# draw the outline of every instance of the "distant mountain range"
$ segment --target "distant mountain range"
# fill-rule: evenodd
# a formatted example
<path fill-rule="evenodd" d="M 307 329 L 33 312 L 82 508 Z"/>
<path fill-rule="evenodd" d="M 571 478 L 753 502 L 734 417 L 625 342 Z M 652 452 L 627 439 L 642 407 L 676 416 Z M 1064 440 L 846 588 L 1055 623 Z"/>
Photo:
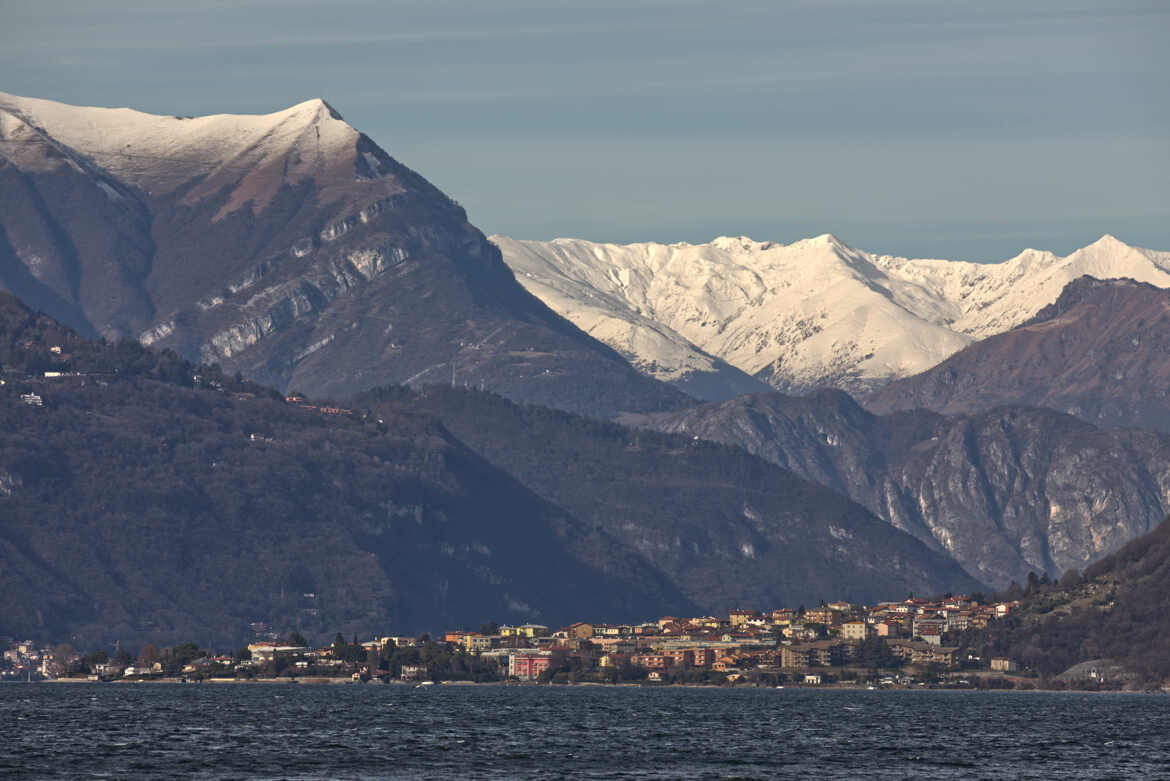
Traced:
<path fill-rule="evenodd" d="M 724 236 L 706 244 L 600 244 L 582 240 L 524 241 L 492 236 L 520 283 L 562 315 L 627 357 L 640 370 L 712 401 L 762 389 L 761 385 L 795 395 L 830 386 L 863 395 L 893 380 L 925 371 L 975 341 L 1016 327 L 1053 302 L 1067 283 L 1085 274 L 1103 278 L 1126 278 L 1170 288 L 1170 253 L 1134 248 L 1109 235 L 1065 257 L 1030 249 L 1000 264 L 898 258 L 858 251 L 828 234 L 786 245 Z"/>
<path fill-rule="evenodd" d="M 647 615 L 843 598 L 865 601 L 919 592 L 974 589 L 1082 567 L 1150 529 L 1170 510 L 1170 253 L 1131 247 L 1108 235 L 1064 258 L 1031 249 L 1000 265 L 906 259 L 863 253 L 827 234 L 787 245 L 724 237 L 700 246 L 485 239 L 458 205 L 315 99 L 270 115 L 186 118 L 72 106 L 0 93 L 0 285 L 25 303 L 0 293 L 0 410 L 0 633 L 101 632 L 112 626 L 125 637 L 208 632 L 227 615 L 232 634 L 258 615 L 314 634 L 374 624 L 408 630 L 441 622 Z M 363 414 L 332 416 L 289 407 L 279 396 L 296 390 Z M 20 398 L 43 390 L 44 407 Z M 81 373 L 46 380 L 44 370 Z"/>
<path fill-rule="evenodd" d="M 686 403 L 687 397 L 630 369 L 622 357 L 560 318 L 517 284 L 494 245 L 469 223 L 461 207 L 353 128 L 326 102 L 314 99 L 270 115 L 187 117 L 157 116 L 126 109 L 79 107 L 0 93 L 0 287 L 88 335 L 137 339 L 284 389 L 337 397 L 388 383 L 447 383 L 485 387 L 512 397 L 606 417 L 622 410 L 664 409 Z"/>

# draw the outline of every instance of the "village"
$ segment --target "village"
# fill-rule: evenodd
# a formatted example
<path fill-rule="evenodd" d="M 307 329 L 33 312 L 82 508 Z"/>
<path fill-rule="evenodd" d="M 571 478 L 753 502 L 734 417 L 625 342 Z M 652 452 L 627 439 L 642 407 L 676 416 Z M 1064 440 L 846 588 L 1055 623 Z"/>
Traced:
<path fill-rule="evenodd" d="M 207 653 L 191 642 L 163 649 L 147 644 L 134 656 L 125 651 L 81 653 L 69 646 L 39 647 L 30 642 L 10 641 L 0 664 L 0 677 L 9 680 L 50 680 L 133 681 L 162 680 L 225 682 L 275 680 L 311 682 L 430 683 L 464 681 L 475 682 L 829 686 L 989 685 L 1012 686 L 1001 676 L 1019 672 L 1016 662 L 1006 658 L 982 658 L 957 644 L 958 635 L 1008 615 L 1018 602 L 983 604 L 965 596 L 880 603 L 872 607 L 836 601 L 810 609 L 732 610 L 724 617 L 665 618 L 638 624 L 575 623 L 556 629 L 533 623 L 450 630 L 437 637 L 382 636 L 363 641 L 337 636 L 331 645 L 314 649 L 296 632 L 280 638 L 261 623 L 254 627 L 260 638 L 233 653 Z"/>

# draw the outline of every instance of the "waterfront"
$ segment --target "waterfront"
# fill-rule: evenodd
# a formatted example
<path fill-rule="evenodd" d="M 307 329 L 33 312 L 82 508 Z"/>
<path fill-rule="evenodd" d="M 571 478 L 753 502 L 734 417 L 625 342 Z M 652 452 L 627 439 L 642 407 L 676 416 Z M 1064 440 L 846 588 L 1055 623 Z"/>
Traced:
<path fill-rule="evenodd" d="M 1170 764 L 1170 699 L 1160 695 L 572 687 L 447 687 L 347 686 L 75 685 L 7 684 L 0 686 L 0 775 L 27 778 L 152 778 L 165 777 L 277 779 L 535 778 L 632 779 L 894 778 L 1053 779 L 1164 777 Z"/>

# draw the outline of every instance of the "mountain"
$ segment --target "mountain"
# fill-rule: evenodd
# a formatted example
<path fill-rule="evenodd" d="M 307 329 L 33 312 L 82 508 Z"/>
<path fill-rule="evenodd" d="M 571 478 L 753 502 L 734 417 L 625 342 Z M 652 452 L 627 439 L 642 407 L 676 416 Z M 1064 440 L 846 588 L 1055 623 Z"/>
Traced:
<path fill-rule="evenodd" d="M 433 382 L 480 385 L 516 398 L 604 416 L 623 410 L 668 408 L 686 403 L 686 396 L 633 372 L 621 357 L 559 317 L 517 284 L 495 246 L 470 224 L 462 208 L 352 127 L 323 100 L 311 100 L 268 115 L 156 116 L 127 109 L 79 107 L 0 93 L 0 286 L 89 336 L 133 338 L 286 390 L 292 388 L 314 395 L 341 396 L 386 383 Z"/>
<path fill-rule="evenodd" d="M 1154 527 L 1170 510 L 1170 436 L 1136 430 L 1102 430 L 1057 411 L 1006 406 L 975 415 L 946 417 L 923 409 L 875 416 L 843 392 L 830 390 L 799 398 L 773 394 L 754 395 L 677 412 L 623 419 L 656 430 L 684 434 L 737 446 L 851 498 L 890 523 L 954 557 L 971 575 L 1000 588 L 1035 571 L 1057 577 L 1069 569 L 1080 569 Z"/>
<path fill-rule="evenodd" d="M 1082 577 L 1074 572 L 1055 583 L 1032 582 L 1009 618 L 989 624 L 987 631 L 968 639 L 984 656 L 997 655 L 1011 658 L 1046 677 L 1082 688 L 1161 688 L 1170 677 L 1170 648 L 1165 641 L 1170 623 L 1170 521 L 1164 521 L 1150 532 L 1086 569 Z"/>
<path fill-rule="evenodd" d="M 519 281 L 549 306 L 619 352 L 646 374 L 686 387 L 703 387 L 702 398 L 718 401 L 749 391 L 742 374 L 779 391 L 798 394 L 832 386 L 862 395 L 890 381 L 924 371 L 976 340 L 1017 326 L 1054 301 L 1066 283 L 1083 275 L 1126 277 L 1170 288 L 1170 254 L 1130 247 L 1109 235 L 1065 257 L 1031 249 L 999 264 L 897 258 L 856 250 L 827 234 L 788 245 L 722 236 L 707 244 L 601 244 L 580 240 L 524 241 L 492 236 Z"/>
<path fill-rule="evenodd" d="M 437 387 L 409 394 L 408 403 L 419 404 L 463 442 L 536 493 L 621 544 L 663 575 L 703 612 L 721 612 L 731 605 L 812 605 L 831 596 L 866 603 L 913 593 L 968 592 L 982 587 L 944 553 L 937 552 L 840 495 L 743 451 L 687 436 L 638 431 L 545 408 L 518 405 L 491 394 Z M 358 401 L 376 410 L 393 409 L 400 391 L 389 389 L 365 395 Z"/>
<path fill-rule="evenodd" d="M 868 397 L 864 403 L 876 412 L 921 407 L 945 413 L 970 413 L 1009 404 L 1043 406 L 1063 411 L 1100 426 L 1144 427 L 1170 433 L 1170 359 L 1170 291 L 1131 280 L 1105 281 L 1086 276 L 1069 284 L 1057 300 L 1021 326 L 974 344 L 927 371 L 892 384 Z"/>
<path fill-rule="evenodd" d="M 724 611 L 734 604 L 808 603 L 831 594 L 868 601 L 907 593 L 979 588 L 955 563 L 869 514 L 862 507 L 739 450 L 628 429 L 532 405 L 522 407 L 493 394 L 437 387 L 417 392 L 401 386 L 368 393 L 351 412 L 324 402 L 293 404 L 274 391 L 134 342 L 91 341 L 0 294 L 0 634 L 101 644 L 193 640 L 222 647 L 241 642 L 253 621 L 323 640 L 337 632 L 414 632 L 500 620 L 560 624 L 579 619 L 628 621 L 656 615 Z"/>

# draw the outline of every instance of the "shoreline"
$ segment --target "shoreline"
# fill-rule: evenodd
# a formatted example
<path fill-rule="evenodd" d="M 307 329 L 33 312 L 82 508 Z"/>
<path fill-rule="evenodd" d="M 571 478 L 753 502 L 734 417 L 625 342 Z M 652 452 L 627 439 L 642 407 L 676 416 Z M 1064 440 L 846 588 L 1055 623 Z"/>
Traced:
<path fill-rule="evenodd" d="M 455 680 L 435 682 L 433 686 L 454 687 L 513 687 L 563 689 L 592 687 L 612 689 L 782 690 L 790 691 L 861 692 L 953 692 L 973 694 L 1005 693 L 1012 694 L 1076 694 L 1099 695 L 1129 694 L 1136 695 L 1170 695 L 1170 683 L 1160 689 L 1142 690 L 1127 689 L 1111 690 L 1055 689 L 1038 688 L 984 689 L 969 687 L 933 686 L 895 686 L 875 687 L 833 684 L 826 685 L 736 686 L 692 684 L 647 684 L 636 682 L 611 683 L 583 682 L 572 684 L 541 684 L 533 682 L 493 681 L 482 682 Z M 5 683 L 149 685 L 253 685 L 364 686 L 393 686 L 403 688 L 431 688 L 422 682 L 397 680 L 373 682 L 365 682 L 344 678 L 313 676 L 301 678 L 258 678 L 254 679 L 216 678 L 189 680 L 174 677 L 131 679 L 119 679 L 104 681 L 75 678 L 56 678 L 30 682 L 20 681 L 6 681 Z"/>

